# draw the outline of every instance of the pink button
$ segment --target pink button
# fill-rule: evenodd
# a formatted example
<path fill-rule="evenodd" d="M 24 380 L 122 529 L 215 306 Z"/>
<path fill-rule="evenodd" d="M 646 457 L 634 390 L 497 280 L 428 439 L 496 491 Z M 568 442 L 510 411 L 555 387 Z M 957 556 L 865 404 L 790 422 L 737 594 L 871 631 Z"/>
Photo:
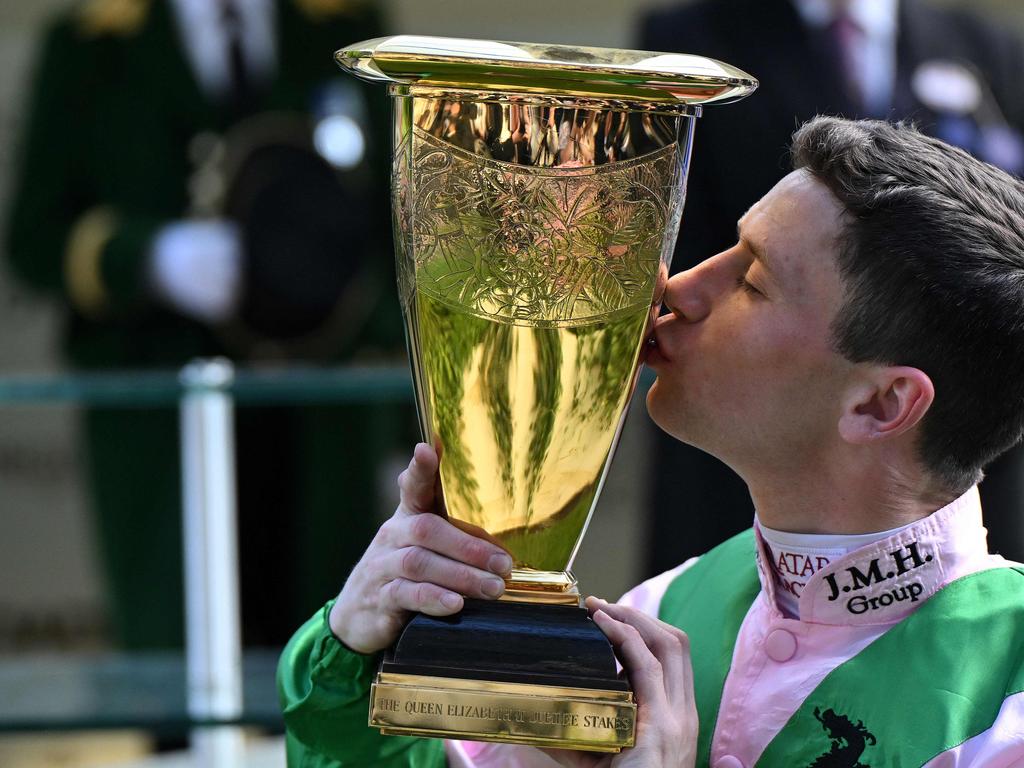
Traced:
<path fill-rule="evenodd" d="M 744 768 L 742 762 L 737 757 L 730 755 L 725 755 L 714 764 L 714 768 Z"/>
<path fill-rule="evenodd" d="M 790 660 L 795 654 L 797 647 L 797 642 L 795 636 L 790 632 L 784 629 L 775 629 L 768 636 L 765 643 L 765 649 L 768 656 L 773 660 L 780 663 Z"/>

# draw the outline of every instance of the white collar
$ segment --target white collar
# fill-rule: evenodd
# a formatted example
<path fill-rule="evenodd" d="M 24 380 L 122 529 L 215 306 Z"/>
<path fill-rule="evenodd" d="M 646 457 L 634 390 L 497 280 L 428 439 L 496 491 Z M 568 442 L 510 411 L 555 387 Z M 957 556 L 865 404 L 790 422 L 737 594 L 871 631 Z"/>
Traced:
<path fill-rule="evenodd" d="M 220 4 L 217 0 L 172 0 L 172 4 L 178 13 L 190 19 L 201 20 L 213 20 L 219 24 L 222 16 Z M 254 14 L 268 14 L 272 9 L 272 0 L 231 0 L 244 23 L 247 18 Z"/>
<path fill-rule="evenodd" d="M 914 523 L 890 530 L 861 534 L 814 534 L 794 533 L 768 528 L 755 516 L 755 525 L 770 554 L 770 565 L 776 576 L 776 598 L 780 609 L 788 616 L 799 618 L 799 598 L 811 575 L 833 561 L 859 548 L 895 535 Z"/>
<path fill-rule="evenodd" d="M 210 95 L 221 93 L 229 87 L 229 68 L 227 48 L 227 35 L 220 3 L 215 0 L 172 0 L 171 4 L 177 19 L 182 45 L 193 72 L 206 93 Z M 275 7 L 273 0 L 233 0 L 241 33 L 242 48 L 249 71 L 257 78 L 269 80 L 276 68 Z"/>
<path fill-rule="evenodd" d="M 802 622 L 839 625 L 867 625 L 890 624 L 902 619 L 943 586 L 962 576 L 987 568 L 1006 565 L 1001 557 L 988 554 L 977 487 L 973 487 L 960 497 L 941 509 L 885 538 L 866 545 L 836 559 L 810 576 L 799 597 L 799 615 Z M 758 543 L 758 573 L 770 610 L 777 611 L 778 574 L 765 562 L 769 550 L 755 521 L 755 531 Z"/>

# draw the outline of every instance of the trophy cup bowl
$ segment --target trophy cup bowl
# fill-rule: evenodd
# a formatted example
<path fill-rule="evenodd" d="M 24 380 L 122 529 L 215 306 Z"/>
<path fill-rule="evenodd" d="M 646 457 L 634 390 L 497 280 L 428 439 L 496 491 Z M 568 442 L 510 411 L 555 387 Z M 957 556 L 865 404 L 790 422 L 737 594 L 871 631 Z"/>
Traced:
<path fill-rule="evenodd" d="M 562 46 L 403 36 L 360 42 L 335 54 L 340 66 L 365 79 L 388 82 L 394 106 L 393 214 L 398 279 L 422 435 L 440 455 L 440 508 L 453 524 L 503 546 L 515 563 L 501 602 L 467 600 L 461 614 L 443 619 L 417 615 L 386 656 L 372 690 L 370 723 L 386 732 L 610 751 L 633 745 L 636 708 L 607 640 L 581 607 L 571 566 L 603 484 L 637 379 L 641 349 L 660 304 L 679 225 L 695 122 L 703 104 L 738 100 L 756 89 L 756 80 L 729 65 L 696 56 Z"/>

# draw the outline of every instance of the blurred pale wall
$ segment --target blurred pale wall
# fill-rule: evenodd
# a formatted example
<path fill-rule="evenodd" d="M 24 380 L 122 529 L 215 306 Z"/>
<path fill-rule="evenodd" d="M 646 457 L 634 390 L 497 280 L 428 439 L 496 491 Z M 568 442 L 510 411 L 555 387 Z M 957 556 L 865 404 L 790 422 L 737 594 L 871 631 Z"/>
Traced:
<path fill-rule="evenodd" d="M 101 614 L 102 597 L 74 449 L 75 411 L 66 407 L 0 408 L 0 648 L 17 621 L 38 621 L 69 615 L 87 629 L 91 617 Z M 620 46 L 631 45 L 637 16 L 644 8 L 666 5 L 665 0 L 519 0 L 504 3 L 474 0 L 384 0 L 394 32 Z M 642 530 L 637 490 L 648 427 L 641 403 L 636 404 L 625 432 L 619 462 L 614 466 L 594 525 L 581 551 L 577 572 L 585 589 L 613 598 L 632 581 L 638 569 Z M 0 0 L 0 232 L 3 228 L 14 147 L 11 141 L 18 122 L 25 83 L 40 26 L 51 13 L 70 4 L 68 0 Z M 60 367 L 55 348 L 56 306 L 31 296 L 13 284 L 0 261 L 0 373 L 54 371 Z M 1024 31 L 1024 4 L 1016 0 L 935 0 L 944 4 L 959 4 L 1001 16 Z"/>
<path fill-rule="evenodd" d="M 77 632 L 85 624 L 84 634 L 94 635 L 102 600 L 74 448 L 75 412 L 67 407 L 0 407 L 0 647 L 15 637 L 30 643 L 59 617 L 63 633 Z M 2 233 L 15 148 L 12 141 L 19 119 L 24 87 L 40 26 L 51 12 L 67 4 L 57 0 L 0 0 L 0 229 Z M 11 281 L 4 264 L 0 264 L 0 372 L 49 371 L 60 366 L 55 343 L 58 314 L 52 305 L 29 294 Z"/>

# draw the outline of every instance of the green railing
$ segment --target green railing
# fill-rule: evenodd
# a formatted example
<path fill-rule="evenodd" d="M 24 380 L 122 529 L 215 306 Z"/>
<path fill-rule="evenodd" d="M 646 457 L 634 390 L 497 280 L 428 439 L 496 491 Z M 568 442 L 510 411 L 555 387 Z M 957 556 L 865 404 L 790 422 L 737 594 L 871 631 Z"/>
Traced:
<path fill-rule="evenodd" d="M 407 402 L 412 401 L 412 387 L 408 366 L 403 365 L 318 368 L 236 369 L 233 381 L 225 389 L 238 404 L 312 404 L 316 403 Z M 177 405 L 186 389 L 178 371 L 118 371 L 107 373 L 74 373 L 43 375 L 0 375 L 0 405 L 71 403 L 104 407 L 139 408 Z"/>
<path fill-rule="evenodd" d="M 278 649 L 236 649 L 227 667 L 239 667 L 228 684 L 240 686 L 243 695 L 229 711 L 219 711 L 189 690 L 190 659 L 183 652 L 83 653 L 15 653 L 0 657 L 0 732 L 67 730 L 106 728 L 142 728 L 164 734 L 184 734 L 197 727 L 255 725 L 276 729 L 282 726 L 274 679 Z M 181 408 L 183 415 L 189 413 L 189 403 L 201 403 L 195 414 L 207 425 L 228 426 L 229 411 L 203 409 L 211 403 L 230 402 L 238 406 L 288 404 L 409 403 L 413 395 L 408 365 L 284 368 L 235 368 L 222 379 L 208 377 L 211 367 L 201 362 L 182 370 L 83 372 L 40 375 L 0 375 L 0 408 L 62 404 L 110 408 Z M 225 522 L 224 506 L 201 504 L 184 518 L 186 526 L 204 527 Z M 203 566 L 212 571 L 235 559 L 232 552 L 210 550 L 205 536 Z M 217 448 L 203 436 L 190 447 L 198 452 L 200 461 L 208 461 Z M 207 669 L 222 658 L 204 648 Z M 191 594 L 202 593 L 210 584 L 191 584 Z M 211 632 L 224 632 L 215 619 L 207 624 Z M 190 430 L 183 423 L 183 440 L 188 451 Z M 232 442 L 228 428 L 225 444 L 229 450 Z M 227 627 L 237 635 L 237 627 Z"/>

